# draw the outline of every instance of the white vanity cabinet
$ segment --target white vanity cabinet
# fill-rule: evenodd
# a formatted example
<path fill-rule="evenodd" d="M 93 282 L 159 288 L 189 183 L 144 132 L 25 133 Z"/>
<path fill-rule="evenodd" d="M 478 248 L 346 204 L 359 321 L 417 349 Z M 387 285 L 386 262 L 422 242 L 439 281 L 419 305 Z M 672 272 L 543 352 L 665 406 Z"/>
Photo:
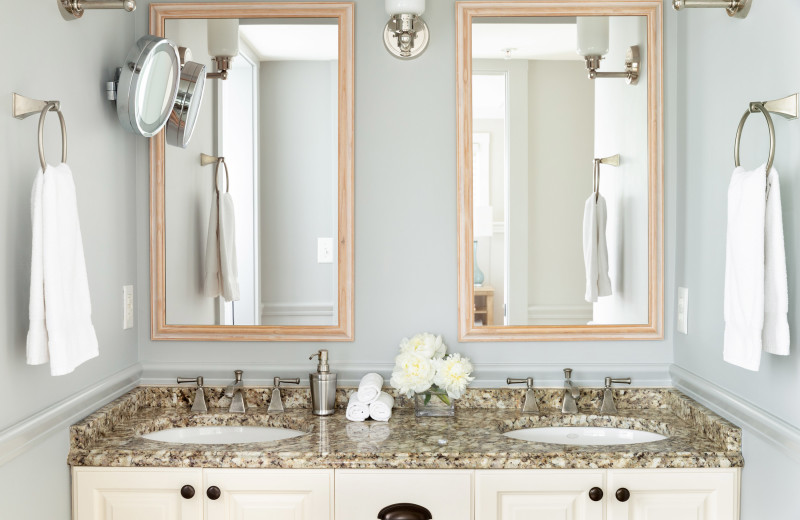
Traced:
<path fill-rule="evenodd" d="M 739 518 L 739 469 L 685 469 L 579 470 L 497 470 L 475 471 L 475 520 L 520 520 L 532 518 L 539 520 L 658 520 L 735 520 Z M 602 498 L 597 492 L 602 490 Z"/>

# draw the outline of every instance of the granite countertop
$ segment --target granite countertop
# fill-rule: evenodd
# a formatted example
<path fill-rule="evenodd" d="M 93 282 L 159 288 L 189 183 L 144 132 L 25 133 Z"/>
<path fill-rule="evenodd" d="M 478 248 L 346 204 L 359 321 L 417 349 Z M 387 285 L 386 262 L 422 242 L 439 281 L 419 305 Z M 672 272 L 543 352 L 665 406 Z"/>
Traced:
<path fill-rule="evenodd" d="M 389 468 L 424 469 L 589 468 L 711 468 L 743 466 L 740 429 L 673 389 L 615 389 L 619 414 L 599 415 L 601 389 L 582 389 L 578 415 L 564 415 L 558 406 L 564 389 L 535 389 L 541 414 L 521 414 L 520 409 L 524 391 L 509 389 L 470 389 L 457 403 L 455 418 L 415 418 L 411 401 L 399 396 L 390 422 L 348 422 L 343 411 L 353 388 L 337 389 L 337 412 L 328 418 L 311 415 L 307 388 L 282 389 L 286 413 L 267 413 L 270 388 L 247 388 L 245 397 L 250 406 L 245 414 L 228 414 L 223 388 L 206 388 L 210 412 L 201 415 L 190 411 L 194 389 L 144 386 L 135 389 L 71 427 L 71 447 L 67 461 L 74 466 L 264 468 Z M 611 446 L 568 446 L 511 439 L 501 434 L 519 428 L 558 425 L 609 426 L 651 431 L 669 436 L 664 440 L 646 443 Z M 286 427 L 308 432 L 302 436 L 274 442 L 221 445 L 176 444 L 147 440 L 140 435 L 169 427 L 200 425 L 252 425 Z"/>

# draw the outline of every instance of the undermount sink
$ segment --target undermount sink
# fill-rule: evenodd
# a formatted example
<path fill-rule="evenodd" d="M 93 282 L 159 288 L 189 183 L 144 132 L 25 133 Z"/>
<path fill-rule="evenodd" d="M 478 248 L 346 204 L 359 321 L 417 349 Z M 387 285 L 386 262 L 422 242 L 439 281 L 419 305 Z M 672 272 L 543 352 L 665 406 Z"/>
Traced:
<path fill-rule="evenodd" d="M 285 428 L 250 426 L 198 426 L 194 427 L 180 427 L 162 430 L 144 434 L 143 438 L 150 440 L 172 443 L 213 444 L 228 444 L 247 443 L 270 442 L 288 439 L 304 435 L 306 432 Z"/>
<path fill-rule="evenodd" d="M 666 436 L 646 431 L 606 427 L 566 426 L 559 427 L 541 427 L 521 429 L 504 433 L 505 436 L 516 439 L 536 442 L 571 445 L 619 445 L 651 442 L 666 439 Z"/>

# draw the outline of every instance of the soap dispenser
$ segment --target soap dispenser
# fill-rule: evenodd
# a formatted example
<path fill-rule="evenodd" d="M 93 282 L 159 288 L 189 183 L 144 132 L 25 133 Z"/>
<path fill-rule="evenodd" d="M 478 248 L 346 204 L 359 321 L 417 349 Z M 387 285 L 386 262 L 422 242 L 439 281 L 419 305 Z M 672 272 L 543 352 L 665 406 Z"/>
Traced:
<path fill-rule="evenodd" d="M 323 349 L 308 358 L 311 359 L 318 357 L 317 373 L 310 373 L 309 376 L 312 404 L 312 413 L 315 415 L 325 416 L 334 414 L 335 408 L 335 398 L 337 383 L 337 375 L 330 372 L 328 361 L 328 351 Z"/>

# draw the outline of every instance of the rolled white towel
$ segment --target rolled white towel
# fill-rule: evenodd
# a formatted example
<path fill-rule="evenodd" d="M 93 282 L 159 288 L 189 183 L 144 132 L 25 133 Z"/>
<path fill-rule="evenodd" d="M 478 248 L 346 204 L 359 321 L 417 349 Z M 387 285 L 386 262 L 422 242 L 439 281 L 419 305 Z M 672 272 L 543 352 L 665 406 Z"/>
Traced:
<path fill-rule="evenodd" d="M 387 421 L 391 418 L 392 412 L 392 408 L 394 404 L 394 399 L 387 392 L 381 392 L 377 399 L 373 402 L 369 404 L 369 414 L 375 421 Z"/>
<path fill-rule="evenodd" d="M 358 399 L 357 393 L 353 393 L 350 398 L 348 404 L 346 411 L 346 418 L 351 421 L 361 422 L 368 418 L 370 414 L 370 409 L 368 404 L 360 402 Z"/>
<path fill-rule="evenodd" d="M 357 393 L 359 401 L 363 403 L 372 403 L 378 398 L 381 392 L 384 380 L 382 376 L 376 373 L 368 373 L 360 381 Z"/>

